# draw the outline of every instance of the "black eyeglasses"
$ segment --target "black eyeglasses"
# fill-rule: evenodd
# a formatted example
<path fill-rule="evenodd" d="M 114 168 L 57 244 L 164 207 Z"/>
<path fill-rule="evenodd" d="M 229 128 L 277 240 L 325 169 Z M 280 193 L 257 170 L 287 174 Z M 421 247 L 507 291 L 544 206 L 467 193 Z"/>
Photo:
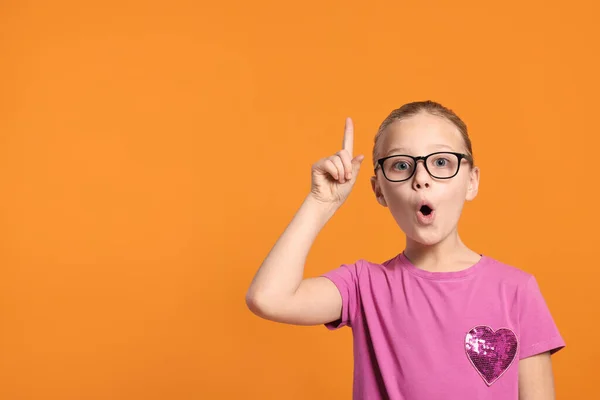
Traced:
<path fill-rule="evenodd" d="M 472 157 L 466 154 L 453 152 L 437 152 L 425 156 L 393 155 L 378 159 L 377 164 L 374 170 L 375 174 L 380 167 L 385 177 L 388 181 L 395 182 L 400 182 L 408 180 L 415 174 L 417 162 L 422 159 L 427 172 L 434 178 L 439 179 L 448 179 L 452 178 L 458 174 L 462 160 L 465 159 L 472 163 Z"/>

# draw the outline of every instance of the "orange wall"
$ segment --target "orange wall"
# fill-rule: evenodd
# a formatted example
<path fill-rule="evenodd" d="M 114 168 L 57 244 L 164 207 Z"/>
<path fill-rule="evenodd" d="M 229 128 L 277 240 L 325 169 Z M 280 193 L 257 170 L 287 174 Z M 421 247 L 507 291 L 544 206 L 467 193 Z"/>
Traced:
<path fill-rule="evenodd" d="M 466 207 L 461 224 L 461 236 L 473 248 L 535 274 L 568 346 L 554 358 L 558 398 L 592 399 L 597 368 L 599 299 L 597 251 L 598 124 L 599 62 L 597 50 L 596 2 L 462 2 L 287 2 L 262 0 L 250 2 L 149 2 L 3 1 L 0 7 L 0 177 L 2 181 L 0 275 L 0 396 L 1 400 L 160 399 L 265 399 L 350 398 L 352 377 L 351 330 L 329 332 L 323 327 L 293 327 L 260 320 L 247 310 L 243 296 L 254 273 L 309 191 L 311 163 L 340 149 L 345 116 L 355 118 L 355 154 L 364 153 L 368 167 L 375 129 L 389 111 L 411 100 L 434 99 L 456 110 L 468 123 L 482 175 L 480 196 Z M 369 187 L 370 168 L 363 168 L 354 192 L 319 237 L 308 258 L 307 275 L 315 275 L 362 257 L 381 262 L 401 250 L 405 240 L 387 210 L 377 205 Z"/>

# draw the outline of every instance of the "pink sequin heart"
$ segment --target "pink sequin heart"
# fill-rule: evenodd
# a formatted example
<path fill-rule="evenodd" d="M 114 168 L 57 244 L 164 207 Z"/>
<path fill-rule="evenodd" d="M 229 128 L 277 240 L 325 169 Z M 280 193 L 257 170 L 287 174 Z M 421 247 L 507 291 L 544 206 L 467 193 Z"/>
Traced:
<path fill-rule="evenodd" d="M 506 372 L 516 357 L 518 346 L 517 337 L 513 331 L 507 328 L 501 328 L 495 331 L 490 327 L 481 325 L 473 328 L 466 334 L 465 341 L 465 347 L 467 355 L 472 364 L 488 386 L 492 384 Z"/>

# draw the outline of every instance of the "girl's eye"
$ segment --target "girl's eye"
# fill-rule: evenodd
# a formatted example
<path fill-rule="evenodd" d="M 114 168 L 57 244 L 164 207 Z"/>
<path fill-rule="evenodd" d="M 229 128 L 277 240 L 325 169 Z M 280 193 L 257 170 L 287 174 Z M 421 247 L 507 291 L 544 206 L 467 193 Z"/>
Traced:
<path fill-rule="evenodd" d="M 398 162 L 394 164 L 394 168 L 398 170 L 407 170 L 409 168 L 409 164 L 405 162 Z"/>
<path fill-rule="evenodd" d="M 439 158 L 434 161 L 434 165 L 437 167 L 446 167 L 449 162 L 450 161 L 444 158 Z"/>

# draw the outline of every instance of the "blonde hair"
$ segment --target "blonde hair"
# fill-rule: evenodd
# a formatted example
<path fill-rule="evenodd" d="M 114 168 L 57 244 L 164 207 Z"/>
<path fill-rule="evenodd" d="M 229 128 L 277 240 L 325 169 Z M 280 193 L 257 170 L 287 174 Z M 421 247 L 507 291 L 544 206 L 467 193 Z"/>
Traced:
<path fill-rule="evenodd" d="M 451 110 L 436 102 L 428 100 L 426 101 L 418 101 L 405 104 L 399 108 L 392 111 L 381 124 L 374 139 L 373 154 L 373 164 L 375 168 L 378 157 L 378 144 L 382 136 L 385 129 L 393 122 L 413 116 L 423 112 L 442 117 L 446 119 L 455 125 L 459 131 L 463 139 L 468 155 L 471 156 L 471 165 L 474 164 L 473 154 L 471 141 L 468 133 L 466 124 Z"/>

